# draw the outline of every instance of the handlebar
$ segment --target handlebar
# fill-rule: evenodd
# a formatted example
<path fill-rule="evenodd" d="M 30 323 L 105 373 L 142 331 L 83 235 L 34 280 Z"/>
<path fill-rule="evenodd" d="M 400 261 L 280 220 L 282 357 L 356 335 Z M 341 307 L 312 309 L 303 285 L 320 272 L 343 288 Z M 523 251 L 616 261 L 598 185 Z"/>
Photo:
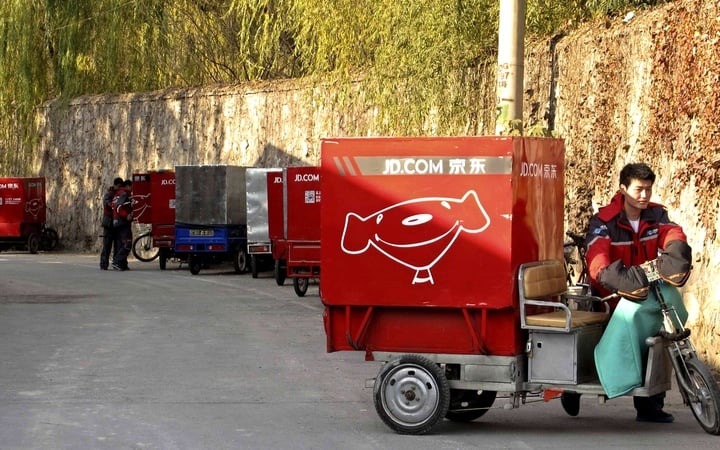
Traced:
<path fill-rule="evenodd" d="M 661 277 L 659 273 L 656 259 L 654 259 L 638 265 L 645 273 L 648 280 L 651 286 L 659 280 L 661 280 Z M 622 297 L 618 293 L 613 293 L 609 295 L 600 299 L 601 302 L 606 302 L 613 299 Z"/>

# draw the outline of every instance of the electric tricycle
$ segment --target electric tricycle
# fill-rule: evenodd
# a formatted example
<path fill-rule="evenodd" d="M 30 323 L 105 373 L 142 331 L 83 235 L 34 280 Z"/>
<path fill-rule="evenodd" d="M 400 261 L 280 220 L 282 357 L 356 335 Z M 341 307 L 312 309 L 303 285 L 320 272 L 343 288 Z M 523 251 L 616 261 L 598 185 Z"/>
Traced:
<path fill-rule="evenodd" d="M 720 391 L 710 371 L 698 358 L 684 324 L 686 316 L 678 290 L 655 279 L 651 298 L 641 304 L 620 299 L 618 306 L 633 326 L 614 325 L 606 300 L 590 295 L 585 285 L 569 284 L 563 242 L 564 184 L 564 141 L 550 138 L 501 137 L 427 138 L 326 138 L 322 143 L 322 297 L 328 351 L 363 351 L 367 360 L 383 363 L 373 385 L 374 406 L 381 420 L 397 433 L 422 434 L 430 431 L 444 419 L 463 422 L 479 419 L 502 399 L 504 408 L 516 408 L 530 401 L 561 397 L 564 410 L 571 415 L 578 415 L 581 395 L 594 395 L 603 402 L 623 395 L 650 396 L 671 390 L 673 369 L 684 400 L 706 433 L 720 434 Z M 373 282 L 358 283 L 358 272 Z"/>
<path fill-rule="evenodd" d="M 214 263 L 232 261 L 236 273 L 244 273 L 248 270 L 247 247 L 246 171 L 248 167 L 225 165 L 201 165 L 199 166 L 175 166 L 175 202 L 174 251 L 176 256 L 188 261 L 190 272 L 194 275 L 198 274 L 202 268 Z"/>
<path fill-rule="evenodd" d="M 44 177 L 27 178 L 11 177 L 9 178 L 0 178 L 0 250 L 12 248 L 26 249 L 32 254 L 38 253 L 39 250 L 48 251 L 54 250 L 60 241 L 56 230 L 46 225 L 47 212 L 45 187 L 46 181 Z"/>
<path fill-rule="evenodd" d="M 272 253 L 275 264 L 275 277 L 277 285 L 282 285 L 287 277 L 292 279 L 294 290 L 297 296 L 302 297 L 306 294 L 311 280 L 320 278 L 320 214 L 321 204 L 320 181 L 320 168 L 315 166 L 285 167 L 282 173 L 282 216 L 278 220 L 277 206 L 279 202 L 276 196 L 269 196 L 272 192 L 277 190 L 279 180 L 275 176 L 272 186 L 268 177 L 269 234 L 272 241 Z"/>

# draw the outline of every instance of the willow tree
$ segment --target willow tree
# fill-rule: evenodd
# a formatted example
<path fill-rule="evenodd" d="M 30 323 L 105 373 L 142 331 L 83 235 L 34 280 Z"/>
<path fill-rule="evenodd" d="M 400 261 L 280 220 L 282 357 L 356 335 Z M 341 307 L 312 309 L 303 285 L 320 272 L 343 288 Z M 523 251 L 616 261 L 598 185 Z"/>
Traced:
<path fill-rule="evenodd" d="M 482 110 L 483 98 L 490 94 L 481 78 L 490 76 L 496 55 L 498 0 L 93 0 L 5 0 L 0 3 L 0 174 L 26 174 L 35 144 L 35 110 L 50 99 L 69 99 L 83 94 L 144 91 L 174 87 L 284 78 L 305 78 L 334 83 L 338 87 L 336 101 L 341 105 L 362 102 L 378 112 L 375 132 L 384 134 L 477 133 L 493 116 L 493 111 Z M 604 8 L 652 2 L 615 0 L 572 1 L 532 0 L 528 2 L 528 32 L 551 33 L 570 19 L 577 19 Z"/>

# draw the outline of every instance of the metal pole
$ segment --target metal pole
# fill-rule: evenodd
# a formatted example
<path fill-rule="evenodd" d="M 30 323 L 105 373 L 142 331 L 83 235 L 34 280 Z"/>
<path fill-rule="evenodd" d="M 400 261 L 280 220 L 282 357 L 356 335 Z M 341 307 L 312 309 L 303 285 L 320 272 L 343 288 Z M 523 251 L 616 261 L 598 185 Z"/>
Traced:
<path fill-rule="evenodd" d="M 522 130 L 523 107 L 524 59 L 524 47 L 526 4 L 526 0 L 500 0 L 498 46 L 497 84 L 496 89 L 498 114 L 496 124 L 496 134 L 507 134 L 510 129 L 510 123 L 517 120 Z"/>

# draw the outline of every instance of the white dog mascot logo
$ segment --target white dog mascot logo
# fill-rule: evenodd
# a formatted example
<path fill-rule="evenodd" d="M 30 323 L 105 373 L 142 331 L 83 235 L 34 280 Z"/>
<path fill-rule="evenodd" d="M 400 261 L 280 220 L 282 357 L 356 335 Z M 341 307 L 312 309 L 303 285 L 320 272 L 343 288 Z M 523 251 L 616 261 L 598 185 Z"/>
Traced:
<path fill-rule="evenodd" d="M 347 213 L 341 242 L 342 250 L 349 254 L 361 254 L 372 247 L 392 260 L 416 271 L 411 284 L 430 282 L 434 284 L 431 269 L 448 251 L 461 233 L 480 233 L 490 225 L 490 218 L 481 204 L 476 191 L 468 191 L 462 198 L 432 197 L 418 198 L 395 204 L 364 217 L 352 212 Z"/>

